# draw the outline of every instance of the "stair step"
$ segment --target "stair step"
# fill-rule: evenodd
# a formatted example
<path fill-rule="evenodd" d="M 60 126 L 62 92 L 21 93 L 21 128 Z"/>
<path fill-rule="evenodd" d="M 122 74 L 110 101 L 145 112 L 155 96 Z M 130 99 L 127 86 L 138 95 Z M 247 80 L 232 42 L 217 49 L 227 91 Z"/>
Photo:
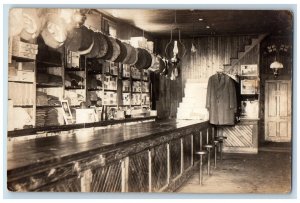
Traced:
<path fill-rule="evenodd" d="M 238 52 L 238 58 L 240 59 L 245 53 L 246 52 Z"/>
<path fill-rule="evenodd" d="M 245 48 L 245 52 L 249 51 L 252 47 L 252 45 L 246 45 Z"/>
<path fill-rule="evenodd" d="M 258 38 L 252 38 L 251 40 L 251 44 L 254 45 L 258 42 Z"/>
<path fill-rule="evenodd" d="M 234 65 L 239 62 L 239 59 L 233 58 L 230 59 L 230 64 L 233 65 Z"/>

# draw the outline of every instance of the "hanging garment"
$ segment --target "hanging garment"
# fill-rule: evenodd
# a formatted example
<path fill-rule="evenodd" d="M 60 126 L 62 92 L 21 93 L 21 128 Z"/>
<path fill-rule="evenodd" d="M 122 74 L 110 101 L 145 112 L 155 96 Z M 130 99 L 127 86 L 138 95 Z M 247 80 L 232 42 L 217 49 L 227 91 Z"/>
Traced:
<path fill-rule="evenodd" d="M 209 120 L 211 124 L 220 125 L 234 125 L 235 117 L 235 113 L 237 109 L 236 93 L 234 81 L 228 76 L 223 73 L 218 73 L 213 75 L 209 78 L 207 90 L 206 103 L 206 107 L 209 112 Z"/>

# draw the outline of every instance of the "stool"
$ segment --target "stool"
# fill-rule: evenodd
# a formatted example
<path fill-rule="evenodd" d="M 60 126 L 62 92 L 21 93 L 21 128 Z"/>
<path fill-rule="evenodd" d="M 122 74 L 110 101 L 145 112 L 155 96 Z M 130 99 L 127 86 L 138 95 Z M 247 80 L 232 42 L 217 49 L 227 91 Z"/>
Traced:
<path fill-rule="evenodd" d="M 218 140 L 214 140 L 214 166 L 215 170 L 217 166 L 217 150 L 219 142 Z"/>
<path fill-rule="evenodd" d="M 223 140 L 228 138 L 225 136 L 219 136 L 221 137 L 217 137 L 218 141 L 219 141 L 220 151 L 220 160 L 222 160 L 222 150 Z"/>
<path fill-rule="evenodd" d="M 207 170 L 207 174 L 210 175 L 210 151 L 213 147 L 213 145 L 207 144 L 208 145 L 204 145 L 204 149 L 205 147 L 208 152 L 208 161 Z"/>
<path fill-rule="evenodd" d="M 202 185 L 203 183 L 203 155 L 207 154 L 207 152 L 205 151 L 199 151 L 194 154 L 200 155 L 200 167 L 199 180 L 199 184 Z"/>

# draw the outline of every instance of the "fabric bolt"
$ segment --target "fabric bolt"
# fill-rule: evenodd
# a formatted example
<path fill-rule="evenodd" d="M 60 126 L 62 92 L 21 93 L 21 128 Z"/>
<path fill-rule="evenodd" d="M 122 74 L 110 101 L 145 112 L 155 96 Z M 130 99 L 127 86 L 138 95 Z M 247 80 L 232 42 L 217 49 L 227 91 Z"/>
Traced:
<path fill-rule="evenodd" d="M 59 86 L 57 85 L 61 85 L 63 84 L 62 77 L 60 76 L 44 73 L 38 73 L 37 76 L 37 83 L 42 84 L 55 85 Z"/>
<path fill-rule="evenodd" d="M 37 97 L 36 105 L 37 104 L 39 106 L 48 105 L 48 99 L 47 94 L 43 92 L 37 91 L 36 95 Z"/>
<path fill-rule="evenodd" d="M 207 89 L 206 103 L 206 107 L 209 112 L 209 120 L 211 124 L 220 125 L 235 125 L 235 113 L 237 110 L 237 102 L 235 85 L 233 80 L 228 76 L 223 73 L 218 73 L 213 75 L 209 79 Z"/>

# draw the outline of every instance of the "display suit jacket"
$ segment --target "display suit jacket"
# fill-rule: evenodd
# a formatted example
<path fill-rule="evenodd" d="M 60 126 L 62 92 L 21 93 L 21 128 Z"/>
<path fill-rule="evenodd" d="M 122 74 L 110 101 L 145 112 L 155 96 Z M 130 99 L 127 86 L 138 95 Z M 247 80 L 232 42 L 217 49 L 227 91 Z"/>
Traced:
<path fill-rule="evenodd" d="M 207 89 L 206 103 L 206 107 L 209 112 L 209 120 L 211 124 L 220 125 L 234 125 L 235 119 L 235 113 L 237 109 L 236 91 L 234 81 L 228 76 L 223 73 L 218 73 L 213 75 L 209 79 Z"/>

